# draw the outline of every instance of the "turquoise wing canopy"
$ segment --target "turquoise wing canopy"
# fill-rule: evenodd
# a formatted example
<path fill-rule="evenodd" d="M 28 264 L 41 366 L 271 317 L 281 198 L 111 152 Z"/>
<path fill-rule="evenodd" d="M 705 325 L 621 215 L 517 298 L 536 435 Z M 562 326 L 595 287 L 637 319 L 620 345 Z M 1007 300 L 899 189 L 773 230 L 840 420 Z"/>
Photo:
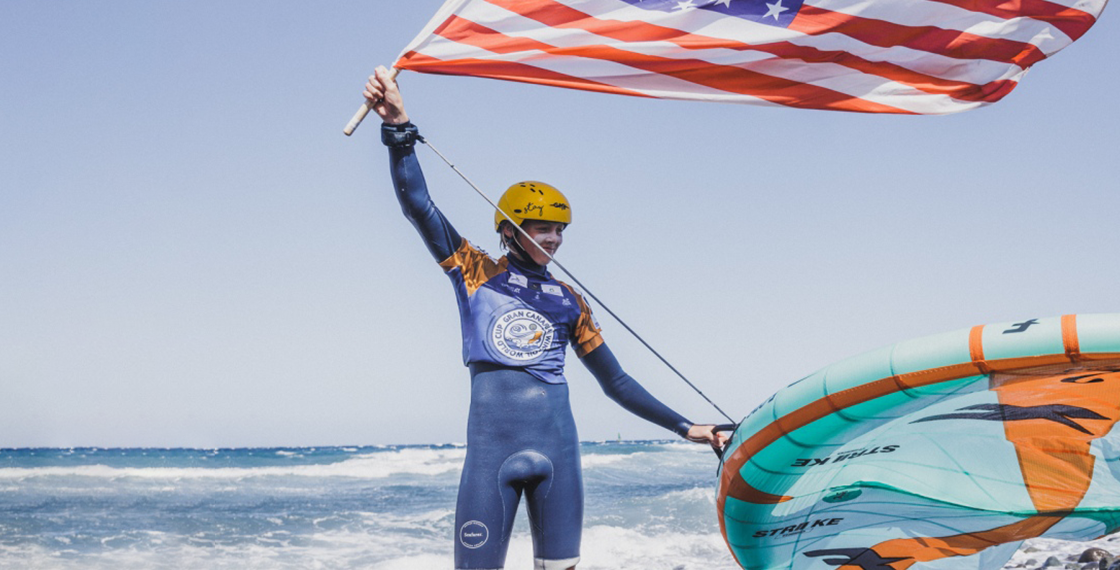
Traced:
<path fill-rule="evenodd" d="M 735 558 L 745 569 L 984 570 L 1001 567 L 1025 539 L 1042 536 L 1073 540 L 1090 540 L 1120 529 L 1120 434 L 1113 429 L 1120 415 L 1120 315 L 1068 315 L 988 325 L 897 344 L 831 365 L 778 392 L 741 422 L 723 456 L 717 498 L 721 530 Z"/>

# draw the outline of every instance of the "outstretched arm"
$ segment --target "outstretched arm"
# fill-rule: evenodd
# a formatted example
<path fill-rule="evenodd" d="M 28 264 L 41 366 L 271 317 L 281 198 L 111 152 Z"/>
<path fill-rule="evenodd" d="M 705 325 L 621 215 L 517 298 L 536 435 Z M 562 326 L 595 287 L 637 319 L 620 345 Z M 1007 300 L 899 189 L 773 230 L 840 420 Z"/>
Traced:
<path fill-rule="evenodd" d="M 389 147 L 390 169 L 397 197 L 405 216 L 422 236 L 429 251 L 437 261 L 441 262 L 451 256 L 461 245 L 462 238 L 434 204 L 430 198 L 422 171 L 414 150 L 417 133 L 416 127 L 410 123 L 403 106 L 403 99 L 395 82 L 384 67 L 379 67 L 376 72 L 367 82 L 364 95 L 371 102 L 373 110 L 382 118 L 382 141 Z"/>
<path fill-rule="evenodd" d="M 655 398 L 623 370 L 607 344 L 602 344 L 583 357 L 582 362 L 597 380 L 606 395 L 632 413 L 649 421 L 685 437 L 694 424 Z"/>
<path fill-rule="evenodd" d="M 624 371 L 611 351 L 606 344 L 602 344 L 580 359 L 596 379 L 608 397 L 639 417 L 672 431 L 692 441 L 707 442 L 713 445 L 721 445 L 725 437 L 714 433 L 714 426 L 694 424 L 659 401 Z"/>

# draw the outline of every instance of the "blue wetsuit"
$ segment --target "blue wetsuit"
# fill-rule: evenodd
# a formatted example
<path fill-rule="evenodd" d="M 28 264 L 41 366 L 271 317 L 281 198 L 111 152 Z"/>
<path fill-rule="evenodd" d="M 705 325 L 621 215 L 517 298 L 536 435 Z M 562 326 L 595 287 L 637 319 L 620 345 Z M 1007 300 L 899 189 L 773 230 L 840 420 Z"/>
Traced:
<path fill-rule="evenodd" d="M 455 286 L 462 321 L 464 362 L 469 366 L 472 384 L 467 439 L 467 453 L 460 484 L 456 513 L 455 564 L 460 569 L 502 569 L 520 496 L 526 495 L 537 569 L 567 569 L 578 562 L 583 506 L 583 496 L 578 439 L 563 372 L 565 346 L 570 343 L 607 395 L 632 413 L 684 436 L 693 424 L 657 400 L 625 373 L 603 340 L 587 304 L 571 287 L 553 278 L 546 268 L 510 255 L 494 260 L 462 238 L 431 201 L 413 146 L 415 127 L 408 124 L 397 126 L 383 125 L 383 141 L 389 146 L 392 178 L 402 209 Z"/>

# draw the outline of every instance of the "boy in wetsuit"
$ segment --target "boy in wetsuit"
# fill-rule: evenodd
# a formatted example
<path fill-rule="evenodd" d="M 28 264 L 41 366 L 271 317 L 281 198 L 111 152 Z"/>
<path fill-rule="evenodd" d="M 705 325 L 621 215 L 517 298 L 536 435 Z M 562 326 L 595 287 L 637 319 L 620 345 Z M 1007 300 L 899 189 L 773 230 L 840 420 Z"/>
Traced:
<path fill-rule="evenodd" d="M 715 433 L 714 425 L 695 425 L 660 402 L 624 372 L 605 342 L 587 304 L 573 288 L 553 278 L 546 268 L 572 218 L 567 197 L 546 183 L 527 181 L 510 186 L 500 201 L 494 224 L 510 254 L 495 260 L 460 236 L 430 199 L 414 149 L 418 130 L 408 119 L 399 90 L 386 69 L 380 66 L 363 93 L 382 120 L 382 142 L 389 147 L 391 174 L 402 209 L 455 287 L 462 325 L 464 362 L 469 368 L 472 381 L 466 455 L 456 507 L 455 566 L 460 569 L 501 569 L 504 563 L 517 506 L 524 493 L 528 507 L 537 570 L 571 570 L 579 560 L 583 497 L 578 438 L 563 374 L 565 348 L 569 343 L 609 397 L 635 414 L 692 441 L 721 445 L 724 437 Z"/>

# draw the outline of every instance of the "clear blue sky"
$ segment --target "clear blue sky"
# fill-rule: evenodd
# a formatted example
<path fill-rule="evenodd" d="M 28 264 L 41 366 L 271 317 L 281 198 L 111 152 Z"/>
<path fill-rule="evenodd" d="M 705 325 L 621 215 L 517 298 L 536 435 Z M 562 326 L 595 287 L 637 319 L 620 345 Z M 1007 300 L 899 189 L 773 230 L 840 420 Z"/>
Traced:
<path fill-rule="evenodd" d="M 396 205 L 375 124 L 364 125 L 352 139 L 340 134 L 374 65 L 390 63 L 441 2 L 42 2 L 10 0 L 0 3 L 0 329 L 0 446 L 222 446 L 410 443 L 464 441 L 468 391 L 453 292 Z M 1086 37 L 1031 71 L 1017 90 L 995 106 L 948 117 L 876 116 L 638 99 L 478 79 L 402 74 L 407 110 L 428 137 L 493 196 L 520 178 L 542 179 L 562 188 L 573 202 L 575 219 L 558 258 L 733 416 L 742 416 L 777 389 L 831 362 L 897 341 L 988 322 L 1118 310 L 1120 165 L 1117 152 L 1120 24 L 1108 9 Z M 570 357 L 573 404 L 583 439 L 663 437 L 670 434 L 629 415 L 604 397 L 588 374 Z M 627 370 L 662 399 L 696 421 L 716 421 L 717 415 L 599 311 L 607 339 Z M 429 152 L 420 150 L 434 199 L 465 236 L 496 251 L 489 207 Z"/>

